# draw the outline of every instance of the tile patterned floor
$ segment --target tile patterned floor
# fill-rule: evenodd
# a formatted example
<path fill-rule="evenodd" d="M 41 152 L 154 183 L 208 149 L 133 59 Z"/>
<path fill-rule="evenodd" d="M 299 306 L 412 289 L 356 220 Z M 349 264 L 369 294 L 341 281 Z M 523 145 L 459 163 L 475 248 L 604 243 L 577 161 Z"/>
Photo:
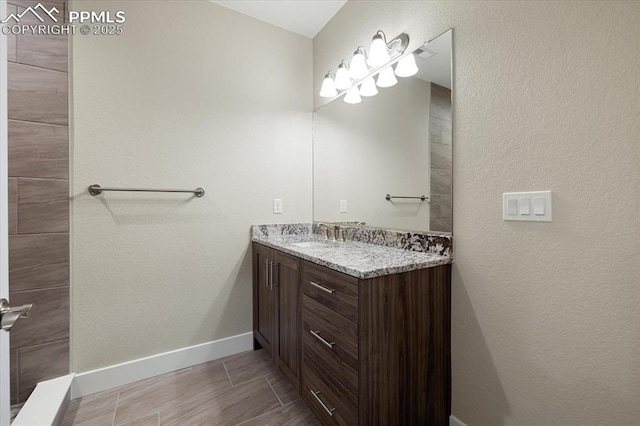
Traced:
<path fill-rule="evenodd" d="M 320 424 L 285 377 L 274 365 L 268 354 L 263 350 L 247 352 L 141 381 L 72 401 L 69 406 L 63 422 L 63 426 L 103 426 L 234 425 L 294 425 L 299 426 Z"/>

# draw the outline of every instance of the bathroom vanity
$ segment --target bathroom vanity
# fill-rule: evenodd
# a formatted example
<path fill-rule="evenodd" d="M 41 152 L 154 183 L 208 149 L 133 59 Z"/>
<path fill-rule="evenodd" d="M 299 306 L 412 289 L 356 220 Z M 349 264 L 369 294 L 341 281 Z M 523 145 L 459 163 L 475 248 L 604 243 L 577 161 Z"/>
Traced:
<path fill-rule="evenodd" d="M 450 299 L 451 237 L 426 234 L 404 233 L 349 227 L 342 229 L 347 241 L 325 240 L 314 231 L 315 224 L 253 226 L 253 324 L 255 348 L 263 347 L 272 357 L 322 423 L 330 425 L 448 425 L 450 412 Z M 354 240 L 382 240 L 387 246 Z"/>

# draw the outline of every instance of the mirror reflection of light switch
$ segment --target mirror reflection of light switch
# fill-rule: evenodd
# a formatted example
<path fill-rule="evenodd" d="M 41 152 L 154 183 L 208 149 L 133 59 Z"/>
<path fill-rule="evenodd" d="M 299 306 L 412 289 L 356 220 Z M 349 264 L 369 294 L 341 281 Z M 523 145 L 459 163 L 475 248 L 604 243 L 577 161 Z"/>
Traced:
<path fill-rule="evenodd" d="M 530 205 L 531 199 L 529 198 L 522 198 L 519 203 L 520 207 L 520 215 L 529 215 L 530 213 Z"/>
<path fill-rule="evenodd" d="M 347 211 L 347 200 L 340 200 L 340 212 L 342 213 L 346 213 Z"/>
<path fill-rule="evenodd" d="M 544 202 L 544 198 L 534 198 L 534 215 L 539 215 L 537 216 L 544 215 L 545 213 Z"/>
<path fill-rule="evenodd" d="M 516 199 L 508 199 L 507 202 L 507 212 L 509 216 L 514 216 L 518 214 L 518 200 Z"/>

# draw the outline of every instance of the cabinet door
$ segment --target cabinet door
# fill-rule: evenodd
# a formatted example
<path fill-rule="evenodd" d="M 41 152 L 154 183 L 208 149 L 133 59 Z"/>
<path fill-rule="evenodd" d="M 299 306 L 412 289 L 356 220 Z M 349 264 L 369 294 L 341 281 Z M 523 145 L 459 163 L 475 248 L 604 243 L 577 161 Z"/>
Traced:
<path fill-rule="evenodd" d="M 276 302 L 277 288 L 272 286 L 270 278 L 273 272 L 272 268 L 271 249 L 261 245 L 253 243 L 253 265 L 254 269 L 253 274 L 253 301 L 254 313 L 253 317 L 254 338 L 275 358 L 275 349 L 274 345 L 276 337 L 275 329 L 277 312 L 276 307 Z"/>
<path fill-rule="evenodd" d="M 273 250 L 273 257 L 276 266 L 274 270 L 274 285 L 278 290 L 279 301 L 278 306 L 278 351 L 279 365 L 282 370 L 296 386 L 299 390 L 300 385 L 301 345 L 300 337 L 301 327 L 301 295 L 299 282 L 300 262 L 298 258 Z"/>

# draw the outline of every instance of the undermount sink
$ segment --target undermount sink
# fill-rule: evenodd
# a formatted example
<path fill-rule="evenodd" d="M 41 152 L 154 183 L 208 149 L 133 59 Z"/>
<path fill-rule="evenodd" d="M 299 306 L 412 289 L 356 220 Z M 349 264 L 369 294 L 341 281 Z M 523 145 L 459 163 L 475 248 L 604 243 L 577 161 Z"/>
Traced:
<path fill-rule="evenodd" d="M 304 242 L 291 243 L 291 246 L 292 245 L 299 248 L 323 248 L 328 246 L 332 243 L 328 241 L 306 241 Z"/>

